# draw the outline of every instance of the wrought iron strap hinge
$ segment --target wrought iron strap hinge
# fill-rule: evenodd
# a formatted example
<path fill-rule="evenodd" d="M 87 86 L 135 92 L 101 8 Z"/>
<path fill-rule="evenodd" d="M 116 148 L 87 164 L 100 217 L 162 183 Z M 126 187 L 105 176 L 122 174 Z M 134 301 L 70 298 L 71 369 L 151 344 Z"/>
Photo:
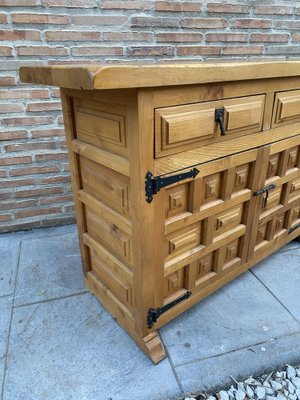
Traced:
<path fill-rule="evenodd" d="M 182 172 L 174 175 L 170 175 L 165 177 L 159 176 L 155 176 L 149 171 L 146 173 L 145 180 L 146 202 L 151 203 L 153 199 L 153 195 L 158 193 L 162 188 L 167 186 L 185 179 L 192 178 L 196 177 L 200 171 L 196 168 L 192 168 L 189 172 Z"/>
<path fill-rule="evenodd" d="M 264 208 L 266 207 L 269 194 L 269 190 L 275 189 L 276 187 L 276 185 L 275 184 L 271 184 L 253 193 L 255 195 L 253 196 L 258 196 L 262 194 L 266 193 L 266 197 L 265 195 L 263 202 L 263 206 Z"/>
<path fill-rule="evenodd" d="M 147 313 L 147 325 L 149 329 L 153 327 L 154 323 L 156 323 L 159 317 L 165 312 L 184 300 L 188 299 L 192 294 L 192 292 L 187 291 L 184 295 L 173 301 L 160 308 L 155 308 L 157 309 L 150 308 Z"/>
<path fill-rule="evenodd" d="M 297 224 L 293 226 L 289 229 L 288 234 L 290 234 L 294 232 L 295 231 L 300 228 L 300 223 Z"/>

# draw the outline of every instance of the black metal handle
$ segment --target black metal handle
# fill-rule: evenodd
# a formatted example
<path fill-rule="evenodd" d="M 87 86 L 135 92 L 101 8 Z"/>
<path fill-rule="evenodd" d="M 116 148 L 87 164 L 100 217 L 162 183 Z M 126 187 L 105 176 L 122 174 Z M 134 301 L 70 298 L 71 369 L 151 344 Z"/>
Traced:
<path fill-rule="evenodd" d="M 221 135 L 225 135 L 226 133 L 224 125 L 224 107 L 215 110 L 215 120 L 220 126 Z"/>
<path fill-rule="evenodd" d="M 300 223 L 299 223 L 295 225 L 289 229 L 288 234 L 290 234 L 294 232 L 296 230 L 300 228 Z"/>
<path fill-rule="evenodd" d="M 253 193 L 255 197 L 256 196 L 266 193 L 266 194 L 263 200 L 263 208 L 266 208 L 267 204 L 267 202 L 269 194 L 269 190 L 275 189 L 276 187 L 276 185 L 275 184 L 271 184 L 266 187 L 259 190 Z"/>

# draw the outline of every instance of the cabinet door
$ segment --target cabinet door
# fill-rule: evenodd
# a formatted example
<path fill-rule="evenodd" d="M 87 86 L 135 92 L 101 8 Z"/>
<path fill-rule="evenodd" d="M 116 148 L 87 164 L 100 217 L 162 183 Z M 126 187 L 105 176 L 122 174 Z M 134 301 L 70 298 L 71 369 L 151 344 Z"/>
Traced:
<path fill-rule="evenodd" d="M 298 136 L 278 142 L 266 147 L 268 149 L 263 162 L 264 166 L 260 174 L 261 184 L 261 189 L 270 187 L 271 189 L 264 193 L 259 194 L 255 200 L 256 204 L 253 208 L 253 223 L 252 236 L 249 245 L 248 259 L 255 257 L 260 258 L 265 254 L 269 253 L 271 247 L 280 242 L 282 245 L 291 240 L 291 234 L 299 229 L 300 235 L 300 134 Z"/>
<path fill-rule="evenodd" d="M 188 290 L 198 291 L 221 279 L 226 275 L 238 270 L 246 260 L 252 222 L 252 216 L 249 212 L 253 192 L 256 188 L 263 158 L 260 150 L 256 149 L 201 165 L 200 172 L 194 181 L 181 183 L 165 189 L 159 201 L 164 201 L 165 219 L 165 233 L 162 246 L 162 250 L 164 254 L 164 279 L 162 291 L 162 304 L 166 304 L 181 296 Z"/>

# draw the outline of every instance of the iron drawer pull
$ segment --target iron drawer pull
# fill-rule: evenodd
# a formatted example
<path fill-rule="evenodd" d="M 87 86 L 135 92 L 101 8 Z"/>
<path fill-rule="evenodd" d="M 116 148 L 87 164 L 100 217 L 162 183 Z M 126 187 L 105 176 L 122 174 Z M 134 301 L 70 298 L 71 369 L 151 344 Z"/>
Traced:
<path fill-rule="evenodd" d="M 224 124 L 224 107 L 215 110 L 215 120 L 220 126 L 221 135 L 226 135 Z"/>
<path fill-rule="evenodd" d="M 297 224 L 289 229 L 288 234 L 290 234 L 294 232 L 296 230 L 300 228 L 300 223 Z"/>
<path fill-rule="evenodd" d="M 256 196 L 266 193 L 266 196 L 264 197 L 263 204 L 263 208 L 266 208 L 267 204 L 267 202 L 269 194 L 269 190 L 275 189 L 276 187 L 276 185 L 275 184 L 271 184 L 267 186 L 266 187 L 259 190 L 253 193 L 255 197 Z"/>

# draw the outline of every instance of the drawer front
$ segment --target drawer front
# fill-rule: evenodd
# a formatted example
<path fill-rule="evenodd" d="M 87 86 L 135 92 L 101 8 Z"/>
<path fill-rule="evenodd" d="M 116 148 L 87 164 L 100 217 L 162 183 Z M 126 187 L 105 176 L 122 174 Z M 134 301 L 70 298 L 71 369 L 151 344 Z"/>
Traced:
<path fill-rule="evenodd" d="M 186 105 L 156 109 L 155 114 L 155 156 L 159 157 L 180 152 L 182 151 L 234 137 L 245 135 L 251 133 L 258 132 L 262 130 L 265 100 L 265 95 L 258 95 L 225 100 L 215 101 Z M 215 119 L 215 113 L 217 109 L 223 109 L 223 122 L 225 130 L 224 135 L 221 134 L 220 124 Z"/>
<path fill-rule="evenodd" d="M 280 92 L 275 94 L 275 99 L 274 104 L 272 126 L 274 127 L 294 123 L 300 121 L 300 90 L 293 90 L 295 91 Z"/>

